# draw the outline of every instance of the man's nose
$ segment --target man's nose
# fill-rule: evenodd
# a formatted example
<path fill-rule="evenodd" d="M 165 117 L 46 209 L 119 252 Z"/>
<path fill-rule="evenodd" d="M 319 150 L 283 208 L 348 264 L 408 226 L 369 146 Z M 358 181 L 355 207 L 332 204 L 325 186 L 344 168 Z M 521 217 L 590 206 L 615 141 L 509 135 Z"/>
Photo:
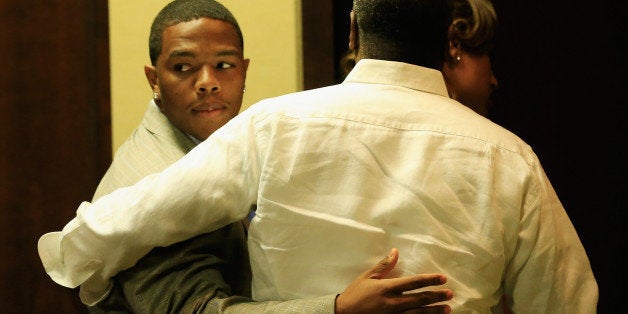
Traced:
<path fill-rule="evenodd" d="M 205 67 L 199 71 L 198 77 L 195 83 L 195 89 L 197 93 L 206 93 L 210 92 L 214 93 L 219 92 L 221 88 L 218 80 L 216 76 L 211 69 Z"/>

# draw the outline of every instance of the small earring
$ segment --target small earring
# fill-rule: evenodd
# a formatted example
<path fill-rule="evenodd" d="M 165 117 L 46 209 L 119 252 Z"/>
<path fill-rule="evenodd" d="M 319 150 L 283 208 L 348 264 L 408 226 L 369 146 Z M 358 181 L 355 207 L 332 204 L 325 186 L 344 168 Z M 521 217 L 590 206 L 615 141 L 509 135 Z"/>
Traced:
<path fill-rule="evenodd" d="M 156 92 L 153 93 L 153 98 L 154 100 L 158 100 L 159 96 L 160 95 Z"/>
<path fill-rule="evenodd" d="M 459 62 L 460 62 L 461 58 L 459 55 L 457 56 L 456 57 L 456 61 Z"/>
<path fill-rule="evenodd" d="M 246 88 L 243 88 L 243 93 L 247 92 L 246 91 Z"/>

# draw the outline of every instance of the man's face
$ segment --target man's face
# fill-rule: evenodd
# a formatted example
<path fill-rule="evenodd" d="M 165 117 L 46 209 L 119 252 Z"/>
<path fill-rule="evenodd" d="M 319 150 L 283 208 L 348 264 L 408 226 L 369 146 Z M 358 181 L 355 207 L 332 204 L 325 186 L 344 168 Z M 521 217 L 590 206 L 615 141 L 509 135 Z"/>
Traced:
<path fill-rule="evenodd" d="M 155 67 L 147 66 L 145 70 L 153 89 L 159 96 L 156 102 L 161 110 L 176 127 L 200 140 L 205 139 L 239 113 L 241 106 L 245 81 L 249 60 L 243 58 L 243 53 L 236 30 L 232 25 L 226 22 L 207 18 L 202 18 L 192 21 L 179 23 L 166 28 L 163 33 L 162 50 Z"/>

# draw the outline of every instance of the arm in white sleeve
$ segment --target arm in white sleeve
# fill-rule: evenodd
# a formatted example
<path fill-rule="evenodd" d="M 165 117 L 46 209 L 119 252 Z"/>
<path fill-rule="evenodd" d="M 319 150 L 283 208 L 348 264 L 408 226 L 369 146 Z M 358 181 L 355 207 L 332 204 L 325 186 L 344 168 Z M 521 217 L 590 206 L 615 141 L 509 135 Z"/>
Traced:
<path fill-rule="evenodd" d="M 154 247 L 165 246 L 211 231 L 244 218 L 248 214 L 250 205 L 256 201 L 259 173 L 254 137 L 253 124 L 245 119 L 233 119 L 184 157 L 162 172 L 146 177 L 133 186 L 119 189 L 108 195 L 102 197 L 93 203 L 84 202 L 80 206 L 75 217 L 61 231 L 45 234 L 39 239 L 38 250 L 44 267 L 53 280 L 59 284 L 71 288 L 81 285 L 81 300 L 89 306 L 106 297 L 110 284 L 110 278 L 119 272 L 132 266 Z"/>
<path fill-rule="evenodd" d="M 572 224 L 548 179 L 538 163 L 533 172 L 530 189 L 535 197 L 530 197 L 523 202 L 523 210 L 520 226 L 518 245 L 513 259 L 507 270 L 505 278 L 505 290 L 509 305 L 515 313 L 522 312 L 547 313 L 596 313 L 598 297 L 598 288 L 586 253 Z"/>

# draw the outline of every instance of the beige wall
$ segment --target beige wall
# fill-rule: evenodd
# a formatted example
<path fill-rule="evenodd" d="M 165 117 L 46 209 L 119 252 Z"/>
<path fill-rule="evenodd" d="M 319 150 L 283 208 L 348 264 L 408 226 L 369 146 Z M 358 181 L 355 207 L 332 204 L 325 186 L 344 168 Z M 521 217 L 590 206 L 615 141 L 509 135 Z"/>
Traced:
<path fill-rule="evenodd" d="M 235 16 L 239 22 L 244 36 L 245 45 L 244 56 L 251 59 L 246 82 L 246 92 L 243 103 L 243 109 L 262 99 L 300 90 L 302 89 L 302 69 L 300 0 L 220 0 Z M 143 66 L 150 63 L 148 52 L 148 39 L 149 29 L 153 19 L 160 9 L 167 4 L 170 0 L 109 0 L 110 49 L 111 67 L 112 145 L 114 152 L 140 122 L 144 111 L 151 97 L 151 91 L 144 75 Z"/>

